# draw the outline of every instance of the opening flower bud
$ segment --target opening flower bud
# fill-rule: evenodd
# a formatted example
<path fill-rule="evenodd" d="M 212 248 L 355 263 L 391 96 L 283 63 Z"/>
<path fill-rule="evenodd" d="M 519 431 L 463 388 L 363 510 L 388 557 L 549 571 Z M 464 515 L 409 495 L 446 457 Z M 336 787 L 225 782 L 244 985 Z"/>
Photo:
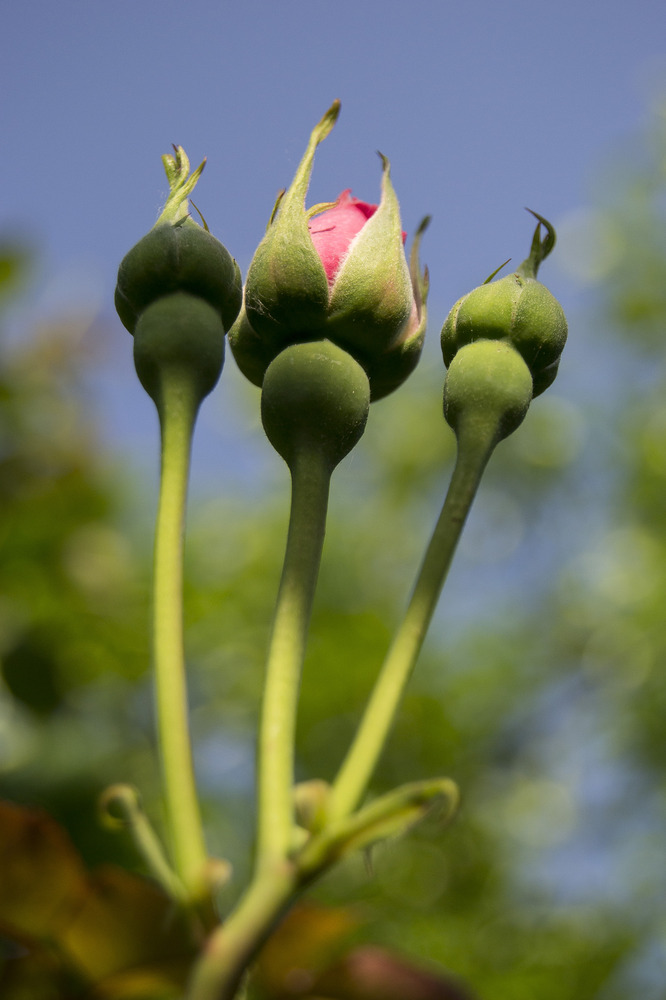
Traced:
<path fill-rule="evenodd" d="M 567 323 L 562 308 L 547 288 L 536 279 L 539 265 L 555 244 L 554 228 L 543 218 L 537 215 L 538 222 L 533 239 L 530 255 L 515 272 L 501 279 L 483 284 L 459 300 L 448 315 L 441 332 L 441 344 L 445 364 L 449 366 L 460 347 L 482 339 L 505 340 L 520 353 L 532 375 L 534 396 L 544 391 L 555 378 L 561 354 L 567 338 Z M 540 237 L 542 223 L 547 232 L 543 242 Z"/>
<path fill-rule="evenodd" d="M 316 148 L 333 127 L 340 106 L 336 102 L 313 131 L 305 155 L 290 187 L 278 203 L 267 232 L 253 258 L 246 281 L 244 307 L 230 334 L 230 345 L 241 371 L 256 384 L 261 385 L 268 364 L 285 346 L 315 338 L 327 339 L 348 351 L 366 371 L 374 400 L 393 390 L 411 373 L 419 358 L 425 334 L 427 279 L 419 273 L 418 246 L 425 223 L 418 230 L 409 267 L 406 261 L 398 201 L 391 183 L 389 161 L 383 156 L 382 196 L 379 205 L 362 202 L 345 190 L 334 203 L 316 206 L 306 212 L 305 200 Z"/>

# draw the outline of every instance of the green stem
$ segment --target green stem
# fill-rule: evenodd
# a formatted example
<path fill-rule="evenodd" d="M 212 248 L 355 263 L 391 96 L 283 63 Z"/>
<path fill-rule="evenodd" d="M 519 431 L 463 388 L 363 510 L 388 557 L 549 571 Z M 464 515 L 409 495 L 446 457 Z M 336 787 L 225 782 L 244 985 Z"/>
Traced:
<path fill-rule="evenodd" d="M 104 823 L 112 828 L 125 828 L 129 833 L 138 852 L 154 879 L 175 902 L 185 906 L 188 901 L 186 892 L 182 883 L 169 864 L 161 842 L 144 811 L 141 805 L 138 791 L 130 785 L 116 784 L 106 790 L 100 801 L 101 814 Z"/>
<path fill-rule="evenodd" d="M 259 739 L 257 868 L 286 858 L 292 846 L 293 827 L 293 769 L 297 698 L 311 612 L 323 546 L 330 481 L 330 468 L 323 456 L 314 449 L 299 449 L 291 466 L 292 486 L 290 521 L 283 569 L 278 595 L 267 661 L 267 671 Z"/>
<path fill-rule="evenodd" d="M 496 429 L 466 424 L 459 434 L 456 463 L 444 504 L 420 569 L 409 604 L 396 633 L 354 739 L 332 788 L 327 812 L 329 823 L 348 816 L 356 807 L 364 795 L 386 741 L 402 696 L 420 651 L 465 522 L 484 470 L 497 440 Z"/>
<path fill-rule="evenodd" d="M 236 996 L 243 976 L 295 893 L 298 882 L 296 868 L 289 862 L 283 861 L 272 866 L 264 865 L 260 874 L 250 886 L 236 909 L 229 917 L 210 937 L 194 969 L 187 994 L 187 1000 L 232 1000 Z"/>
<path fill-rule="evenodd" d="M 182 570 L 185 509 L 192 437 L 198 404 L 185 382 L 176 376 L 164 379 L 161 403 L 159 407 L 162 449 L 160 490 L 155 538 L 153 623 L 153 647 L 158 735 L 165 792 L 167 820 L 176 873 L 192 896 L 202 895 L 207 856 L 195 783 L 189 727 L 183 643 Z"/>

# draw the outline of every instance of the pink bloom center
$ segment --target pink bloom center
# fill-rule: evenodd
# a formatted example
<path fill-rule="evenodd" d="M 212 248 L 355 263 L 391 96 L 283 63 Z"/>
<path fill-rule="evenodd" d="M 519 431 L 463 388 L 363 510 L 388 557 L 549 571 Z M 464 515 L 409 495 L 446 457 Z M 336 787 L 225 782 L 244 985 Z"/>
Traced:
<path fill-rule="evenodd" d="M 352 197 L 350 188 L 339 195 L 335 206 L 312 218 L 307 225 L 315 248 L 321 260 L 329 282 L 332 285 L 342 262 L 347 254 L 352 241 L 368 220 L 376 211 L 378 206 L 369 204 Z"/>

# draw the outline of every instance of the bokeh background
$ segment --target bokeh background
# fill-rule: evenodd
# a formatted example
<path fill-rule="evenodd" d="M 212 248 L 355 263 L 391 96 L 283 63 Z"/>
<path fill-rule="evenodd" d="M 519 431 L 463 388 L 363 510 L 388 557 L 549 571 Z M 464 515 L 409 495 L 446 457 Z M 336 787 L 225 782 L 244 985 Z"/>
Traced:
<path fill-rule="evenodd" d="M 346 188 L 371 203 L 379 195 L 379 150 L 389 156 L 407 233 L 432 214 L 421 252 L 431 274 L 430 329 L 422 365 L 402 391 L 375 406 L 364 442 L 336 474 L 329 535 L 303 691 L 298 760 L 300 776 L 332 777 L 382 656 L 447 485 L 453 440 L 439 413 L 443 372 L 436 334 L 451 304 L 505 260 L 525 257 L 533 230 L 525 205 L 554 221 L 560 242 L 540 275 L 565 306 L 571 336 L 556 382 L 494 459 L 374 790 L 444 772 L 461 783 L 464 806 L 451 830 L 427 825 L 363 863 L 349 863 L 315 890 L 318 898 L 362 912 L 365 937 L 457 973 L 483 998 L 664 998 L 664 919 L 666 632 L 664 627 L 666 431 L 664 332 L 666 328 L 666 16 L 662 3 L 395 2 L 245 2 L 63 1 L 3 5 L 0 70 L 4 168 L 0 209 L 2 330 L 0 388 L 0 795 L 46 808 L 63 822 L 90 865 L 111 859 L 140 868 L 129 846 L 98 827 L 94 803 L 106 783 L 123 779 L 139 784 L 155 821 L 160 822 L 146 634 L 152 525 L 158 469 L 157 418 L 133 374 L 130 340 L 111 309 L 117 263 L 155 219 L 168 189 L 159 158 L 179 142 L 195 164 L 209 157 L 194 200 L 246 272 L 279 188 L 289 183 L 311 129 L 335 97 L 343 102 L 339 122 L 317 154 L 310 200 L 329 201 Z M 219 388 L 204 407 L 195 444 L 188 554 L 187 617 L 197 755 L 211 849 L 232 859 L 237 873 L 224 905 L 244 881 L 251 851 L 254 740 L 265 644 L 280 563 L 288 499 L 286 472 L 260 432 L 257 391 L 245 384 L 229 357 Z"/>

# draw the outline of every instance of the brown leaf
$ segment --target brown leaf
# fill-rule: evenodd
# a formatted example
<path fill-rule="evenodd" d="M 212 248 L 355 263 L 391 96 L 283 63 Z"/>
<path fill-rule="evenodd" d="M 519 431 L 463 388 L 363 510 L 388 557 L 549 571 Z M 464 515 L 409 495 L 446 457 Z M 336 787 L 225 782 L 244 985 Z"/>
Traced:
<path fill-rule="evenodd" d="M 0 802 L 0 928 L 7 939 L 20 943 L 15 957 L 6 961 L 0 979 L 3 1000 L 30 1000 L 34 996 L 71 1000 L 85 988 L 86 996 L 117 1000 L 153 1000 L 179 996 L 196 948 L 190 923 L 165 894 L 150 881 L 110 865 L 89 874 L 65 831 L 45 812 Z M 38 987 L 32 981 L 37 974 L 40 978 Z"/>
<path fill-rule="evenodd" d="M 0 923 L 9 933 L 34 938 L 56 938 L 61 927 L 71 916 L 86 890 L 86 870 L 67 834 L 48 814 L 40 810 L 31 810 L 5 802 L 0 802 Z"/>
<path fill-rule="evenodd" d="M 472 994 L 460 983 L 446 974 L 427 971 L 384 949 L 372 946 L 364 946 L 352 950 L 313 984 L 312 995 L 325 1000 L 473 1000 Z"/>
<path fill-rule="evenodd" d="M 47 949 L 36 946 L 29 951 L 21 949 L 0 963 L 0 995 L 3 1000 L 57 1000 L 70 1000 L 82 994 L 83 984 L 75 981 L 59 961 L 57 956 Z"/>
<path fill-rule="evenodd" d="M 59 943 L 89 979 L 95 982 L 124 971 L 193 955 L 195 950 L 188 924 L 169 899 L 153 883 L 111 866 L 100 869 L 89 877 L 88 890 L 77 913 L 59 936 Z"/>
<path fill-rule="evenodd" d="M 349 939 L 350 935 L 358 926 L 358 921 L 348 909 L 323 907 L 310 903 L 303 903 L 292 909 L 273 933 L 262 950 L 257 966 L 254 981 L 262 996 L 269 997 L 273 1000 L 304 995 L 322 972 L 341 954 Z"/>

